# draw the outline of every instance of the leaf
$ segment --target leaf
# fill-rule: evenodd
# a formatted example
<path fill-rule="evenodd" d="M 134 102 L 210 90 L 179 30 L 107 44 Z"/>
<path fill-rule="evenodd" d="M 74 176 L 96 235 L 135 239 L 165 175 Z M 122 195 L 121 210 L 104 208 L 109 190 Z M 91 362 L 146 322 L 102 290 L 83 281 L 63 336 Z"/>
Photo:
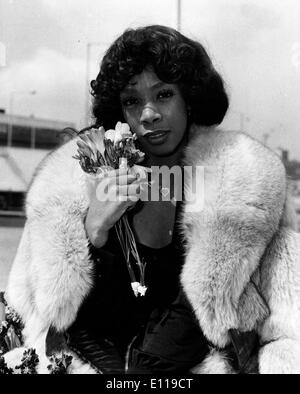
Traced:
<path fill-rule="evenodd" d="M 98 129 L 92 129 L 88 135 L 89 138 L 93 145 L 93 149 L 95 153 L 100 152 L 102 155 L 104 152 L 104 148 L 105 150 L 104 143 L 104 129 L 105 128 L 101 127 Z"/>

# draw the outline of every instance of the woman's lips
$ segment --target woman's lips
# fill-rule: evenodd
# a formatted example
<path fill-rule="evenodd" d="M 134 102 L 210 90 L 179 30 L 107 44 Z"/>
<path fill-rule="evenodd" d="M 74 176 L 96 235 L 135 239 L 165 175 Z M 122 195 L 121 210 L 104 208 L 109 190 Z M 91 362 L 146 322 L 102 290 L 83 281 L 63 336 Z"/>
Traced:
<path fill-rule="evenodd" d="M 164 143 L 168 137 L 169 131 L 167 130 L 156 130 L 158 131 L 148 132 L 145 136 L 145 137 L 150 144 L 154 145 L 158 145 Z"/>

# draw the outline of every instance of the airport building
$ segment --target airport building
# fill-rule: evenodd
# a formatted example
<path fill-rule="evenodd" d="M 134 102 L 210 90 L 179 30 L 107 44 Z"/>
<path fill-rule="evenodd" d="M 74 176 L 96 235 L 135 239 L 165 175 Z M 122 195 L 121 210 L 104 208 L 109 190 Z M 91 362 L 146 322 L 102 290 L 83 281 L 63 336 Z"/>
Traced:
<path fill-rule="evenodd" d="M 23 209 L 24 197 L 36 169 L 38 165 L 47 154 L 70 138 L 68 134 L 62 131 L 68 127 L 75 127 L 72 123 L 49 120 L 32 117 L 27 117 L 5 114 L 4 111 L 0 111 L 0 215 L 23 214 Z"/>

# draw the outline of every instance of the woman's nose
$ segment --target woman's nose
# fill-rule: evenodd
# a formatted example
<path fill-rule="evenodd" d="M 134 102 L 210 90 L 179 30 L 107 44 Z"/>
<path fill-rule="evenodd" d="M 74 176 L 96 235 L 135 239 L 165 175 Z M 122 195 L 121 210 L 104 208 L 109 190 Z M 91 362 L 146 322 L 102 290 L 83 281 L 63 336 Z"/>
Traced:
<path fill-rule="evenodd" d="M 160 120 L 162 116 L 161 115 L 156 108 L 149 106 L 145 106 L 142 111 L 141 115 L 140 120 L 142 124 L 150 124 L 156 122 Z"/>

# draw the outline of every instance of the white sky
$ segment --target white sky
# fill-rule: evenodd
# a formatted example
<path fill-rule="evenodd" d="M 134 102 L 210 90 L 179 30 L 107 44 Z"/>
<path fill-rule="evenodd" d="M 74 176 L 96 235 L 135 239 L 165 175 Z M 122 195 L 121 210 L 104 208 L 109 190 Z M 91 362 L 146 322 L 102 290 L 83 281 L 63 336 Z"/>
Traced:
<path fill-rule="evenodd" d="M 176 27 L 177 13 L 177 0 L 0 0 L 0 44 L 6 48 L 6 65 L 0 68 L 0 107 L 9 110 L 12 91 L 16 91 L 13 102 L 13 113 L 74 122 L 79 127 L 85 126 L 85 118 L 87 79 L 87 42 L 103 43 L 91 46 L 89 68 L 89 80 L 96 76 L 101 55 L 110 43 L 128 27 L 135 27 L 148 24 L 163 24 Z M 300 1 L 294 0 L 182 0 L 182 33 L 197 39 L 205 45 L 213 59 L 214 63 L 225 79 L 231 99 L 231 108 L 224 122 L 224 127 L 239 129 L 242 122 L 246 131 L 262 140 L 265 133 L 269 134 L 269 144 L 275 150 L 278 146 L 289 149 L 292 157 L 300 159 Z M 32 89 L 37 91 L 36 95 L 25 94 Z"/>

